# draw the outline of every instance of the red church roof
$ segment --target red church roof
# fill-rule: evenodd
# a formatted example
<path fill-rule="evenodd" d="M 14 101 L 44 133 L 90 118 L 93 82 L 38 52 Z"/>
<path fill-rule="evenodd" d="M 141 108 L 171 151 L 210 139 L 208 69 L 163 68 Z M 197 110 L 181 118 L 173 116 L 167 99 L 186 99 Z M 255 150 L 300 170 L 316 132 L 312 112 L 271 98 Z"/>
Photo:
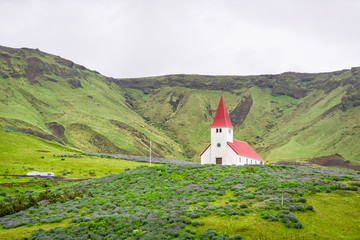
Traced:
<path fill-rule="evenodd" d="M 231 123 L 228 113 L 223 95 L 222 93 L 220 100 L 215 117 L 211 127 L 227 127 L 234 128 L 232 124 Z"/>
<path fill-rule="evenodd" d="M 259 160 L 264 161 L 246 142 L 244 142 L 237 140 L 235 140 L 234 138 L 233 143 L 229 142 L 226 143 L 239 155 L 247 156 L 248 157 Z"/>
<path fill-rule="evenodd" d="M 211 145 L 210 143 L 207 148 L 199 155 L 202 156 L 205 152 Z"/>

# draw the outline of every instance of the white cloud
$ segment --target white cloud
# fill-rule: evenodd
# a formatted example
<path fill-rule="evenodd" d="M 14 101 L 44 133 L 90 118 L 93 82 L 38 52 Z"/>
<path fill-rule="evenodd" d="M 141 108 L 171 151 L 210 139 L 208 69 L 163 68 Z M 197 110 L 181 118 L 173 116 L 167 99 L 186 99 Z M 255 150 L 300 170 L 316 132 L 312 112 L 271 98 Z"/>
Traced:
<path fill-rule="evenodd" d="M 169 1 L 165 0 L 91 1 L 82 0 L 72 1 L 19 0 L 11 1 L 0 0 L 1 13 L 0 18 L 0 44 L 11 47 L 32 47 L 64 57 L 109 76 L 116 77 L 130 77 L 149 76 L 178 73 L 244 75 L 249 74 L 276 73 L 287 71 L 316 72 L 323 71 L 331 71 L 360 65 L 359 43 L 360 39 L 360 31 L 357 25 L 360 21 L 360 2 L 353 0 L 320 0 L 316 1 L 304 0 L 280 0 L 268 1 L 264 0 L 244 1 L 227 0 L 223 1 L 179 0 Z"/>

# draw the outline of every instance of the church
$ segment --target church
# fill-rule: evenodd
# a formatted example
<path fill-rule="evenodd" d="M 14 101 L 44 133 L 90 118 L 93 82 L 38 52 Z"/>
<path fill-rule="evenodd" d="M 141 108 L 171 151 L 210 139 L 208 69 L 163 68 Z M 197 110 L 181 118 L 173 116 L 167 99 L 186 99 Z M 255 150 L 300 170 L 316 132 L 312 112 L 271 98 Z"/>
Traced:
<path fill-rule="evenodd" d="M 255 164 L 260 165 L 264 164 L 264 160 L 245 142 L 233 139 L 233 131 L 234 127 L 231 123 L 226 106 L 223 94 L 222 93 L 220 100 L 214 120 L 211 126 L 211 144 L 202 152 L 201 157 L 201 164 L 211 164 L 232 165 L 236 165 Z"/>

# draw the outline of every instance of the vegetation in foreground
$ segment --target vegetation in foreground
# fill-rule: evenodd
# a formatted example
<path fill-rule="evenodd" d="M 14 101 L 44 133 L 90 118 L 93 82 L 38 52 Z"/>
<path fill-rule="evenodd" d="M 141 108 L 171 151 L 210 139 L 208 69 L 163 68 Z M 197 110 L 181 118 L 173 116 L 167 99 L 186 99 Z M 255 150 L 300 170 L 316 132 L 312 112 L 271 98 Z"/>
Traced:
<path fill-rule="evenodd" d="M 70 237 L 80 239 L 124 239 L 128 238 L 141 239 L 152 239 L 156 238 L 167 239 L 268 239 L 288 236 L 293 238 L 310 239 L 324 239 L 330 235 L 336 238 L 356 239 L 360 233 L 356 223 L 360 216 L 360 196 L 358 190 L 360 179 L 360 172 L 309 167 L 273 166 L 248 166 L 242 167 L 206 165 L 180 165 L 171 164 L 155 167 L 139 166 L 133 170 L 90 180 L 71 185 L 59 186 L 50 190 L 57 194 L 81 192 L 86 188 L 86 194 L 75 199 L 52 203 L 46 200 L 24 211 L 0 218 L 3 232 L 10 232 L 24 226 L 33 226 L 38 224 L 61 223 L 70 220 L 69 225 L 47 230 L 39 229 L 32 233 L 31 239 L 44 239 L 49 238 L 66 239 Z M 351 203 L 351 215 L 346 207 Z M 8 198 L 9 203 L 17 197 Z M 41 193 L 34 192 L 34 198 Z"/>

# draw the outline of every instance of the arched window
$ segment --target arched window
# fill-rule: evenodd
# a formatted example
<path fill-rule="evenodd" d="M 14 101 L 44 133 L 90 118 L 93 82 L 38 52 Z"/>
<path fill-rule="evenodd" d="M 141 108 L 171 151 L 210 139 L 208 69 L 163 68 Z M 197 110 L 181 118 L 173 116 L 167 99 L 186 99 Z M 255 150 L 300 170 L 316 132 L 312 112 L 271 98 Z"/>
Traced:
<path fill-rule="evenodd" d="M 218 133 L 218 127 L 216 130 L 216 133 Z"/>
<path fill-rule="evenodd" d="M 222 129 L 220 128 L 219 130 L 221 134 L 222 130 Z"/>

